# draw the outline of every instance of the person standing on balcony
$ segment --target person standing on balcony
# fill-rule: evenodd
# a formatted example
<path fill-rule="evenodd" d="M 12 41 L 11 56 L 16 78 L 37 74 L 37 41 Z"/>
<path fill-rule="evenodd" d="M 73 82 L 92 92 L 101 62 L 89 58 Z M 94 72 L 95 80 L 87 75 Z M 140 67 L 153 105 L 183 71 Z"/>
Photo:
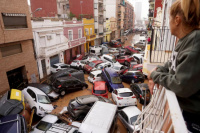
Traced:
<path fill-rule="evenodd" d="M 200 0 L 178 0 L 173 3 L 170 9 L 170 28 L 171 34 L 176 36 L 179 39 L 174 51 L 172 54 L 171 60 L 167 62 L 164 66 L 158 66 L 150 72 L 148 76 L 149 80 L 149 87 L 151 92 L 153 93 L 153 89 L 155 84 L 159 84 L 163 86 L 167 89 L 173 91 L 176 95 L 180 106 L 183 111 L 183 116 L 186 122 L 187 127 L 189 131 L 195 133 L 200 131 L 200 32 L 199 28 L 200 20 Z"/>

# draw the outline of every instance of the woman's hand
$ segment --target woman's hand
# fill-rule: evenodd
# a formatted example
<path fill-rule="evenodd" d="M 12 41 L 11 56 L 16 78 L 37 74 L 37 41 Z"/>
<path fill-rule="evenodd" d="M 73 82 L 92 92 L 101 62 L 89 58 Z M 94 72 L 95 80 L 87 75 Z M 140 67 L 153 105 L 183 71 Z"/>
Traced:
<path fill-rule="evenodd" d="M 151 70 L 147 77 L 148 77 L 149 80 L 151 80 L 151 77 L 150 76 L 153 71 L 156 71 L 157 67 L 155 67 L 155 68 Z"/>
<path fill-rule="evenodd" d="M 153 90 L 155 85 L 154 81 L 151 79 L 150 81 L 149 79 L 148 86 L 150 90 L 151 94 L 153 94 Z M 159 84 L 155 84 L 158 86 L 156 86 L 158 90 L 159 88 Z"/>

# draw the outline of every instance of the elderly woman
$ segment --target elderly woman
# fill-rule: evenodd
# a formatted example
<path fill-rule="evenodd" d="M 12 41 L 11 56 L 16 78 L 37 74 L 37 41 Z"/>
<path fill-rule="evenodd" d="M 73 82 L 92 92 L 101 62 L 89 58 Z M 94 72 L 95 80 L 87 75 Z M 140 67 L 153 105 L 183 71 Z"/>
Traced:
<path fill-rule="evenodd" d="M 189 131 L 194 132 L 200 132 L 200 32 L 199 28 L 200 18 L 200 9 L 199 0 L 178 0 L 170 7 L 170 26 L 171 34 L 176 36 L 179 39 L 172 56 L 171 60 L 167 62 L 164 66 L 158 66 L 153 70 L 152 70 L 148 76 L 149 80 L 149 88 L 153 94 L 153 88 L 155 84 L 159 84 L 163 86 L 167 89 L 173 91 L 176 95 L 180 106 L 183 111 L 183 116 L 186 122 Z"/>

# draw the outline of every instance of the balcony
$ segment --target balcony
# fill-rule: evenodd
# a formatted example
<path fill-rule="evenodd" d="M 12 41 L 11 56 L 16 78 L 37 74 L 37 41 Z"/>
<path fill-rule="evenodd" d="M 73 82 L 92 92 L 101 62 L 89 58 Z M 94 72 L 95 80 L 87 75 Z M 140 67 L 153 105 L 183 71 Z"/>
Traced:
<path fill-rule="evenodd" d="M 121 18 L 119 18 L 118 21 L 121 21 Z"/>
<path fill-rule="evenodd" d="M 182 113 L 177 100 L 176 96 L 174 92 L 168 90 L 161 86 L 160 85 L 158 90 L 155 86 L 154 91 L 154 93 L 152 97 L 151 102 L 144 108 L 142 112 L 138 117 L 138 118 L 134 124 L 134 128 L 135 126 L 134 132 L 134 133 L 138 130 L 143 133 L 143 132 L 148 133 L 188 133 L 185 122 L 183 118 Z M 139 125 L 137 126 L 136 127 L 135 125 Z"/>
<path fill-rule="evenodd" d="M 105 33 L 101 32 L 100 31 L 99 36 L 103 36 L 103 34 Z"/>
<path fill-rule="evenodd" d="M 96 38 L 96 34 L 91 34 L 93 35 L 86 35 L 87 42 L 88 41 L 90 41 L 95 39 Z"/>
<path fill-rule="evenodd" d="M 68 49 L 69 49 L 69 46 L 67 42 L 65 43 L 63 43 L 51 46 L 40 47 L 38 56 L 40 57 L 38 58 L 44 58 L 52 56 Z"/>
<path fill-rule="evenodd" d="M 98 3 L 103 3 L 103 0 L 98 0 Z"/>
<path fill-rule="evenodd" d="M 102 25 L 103 25 L 104 21 L 103 20 L 99 20 L 99 24 Z"/>
<path fill-rule="evenodd" d="M 72 48 L 80 45 L 86 43 L 86 37 L 81 37 L 83 38 L 80 38 L 73 40 L 69 42 L 69 48 Z"/>
<path fill-rule="evenodd" d="M 121 11 L 118 11 L 118 14 L 121 14 Z"/>

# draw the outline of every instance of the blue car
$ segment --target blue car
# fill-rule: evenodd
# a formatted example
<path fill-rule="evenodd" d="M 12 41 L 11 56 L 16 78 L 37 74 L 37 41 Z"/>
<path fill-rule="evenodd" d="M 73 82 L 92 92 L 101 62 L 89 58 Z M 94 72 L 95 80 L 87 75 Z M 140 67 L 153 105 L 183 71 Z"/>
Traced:
<path fill-rule="evenodd" d="M 102 79 L 106 82 L 109 92 L 111 92 L 115 89 L 121 88 L 125 88 L 124 87 L 122 83 L 122 79 L 121 81 L 119 74 L 112 68 L 106 68 L 102 70 L 102 74 L 101 75 Z"/>
<path fill-rule="evenodd" d="M 0 118 L 0 132 L 3 133 L 28 133 L 27 128 L 27 127 L 24 117 L 18 114 L 13 114 L 15 115 L 11 115 L 5 116 Z"/>
<path fill-rule="evenodd" d="M 145 79 L 145 77 L 142 72 L 136 71 L 127 71 L 127 72 L 120 76 L 123 82 L 130 83 L 135 83 L 142 82 L 143 83 Z"/>

